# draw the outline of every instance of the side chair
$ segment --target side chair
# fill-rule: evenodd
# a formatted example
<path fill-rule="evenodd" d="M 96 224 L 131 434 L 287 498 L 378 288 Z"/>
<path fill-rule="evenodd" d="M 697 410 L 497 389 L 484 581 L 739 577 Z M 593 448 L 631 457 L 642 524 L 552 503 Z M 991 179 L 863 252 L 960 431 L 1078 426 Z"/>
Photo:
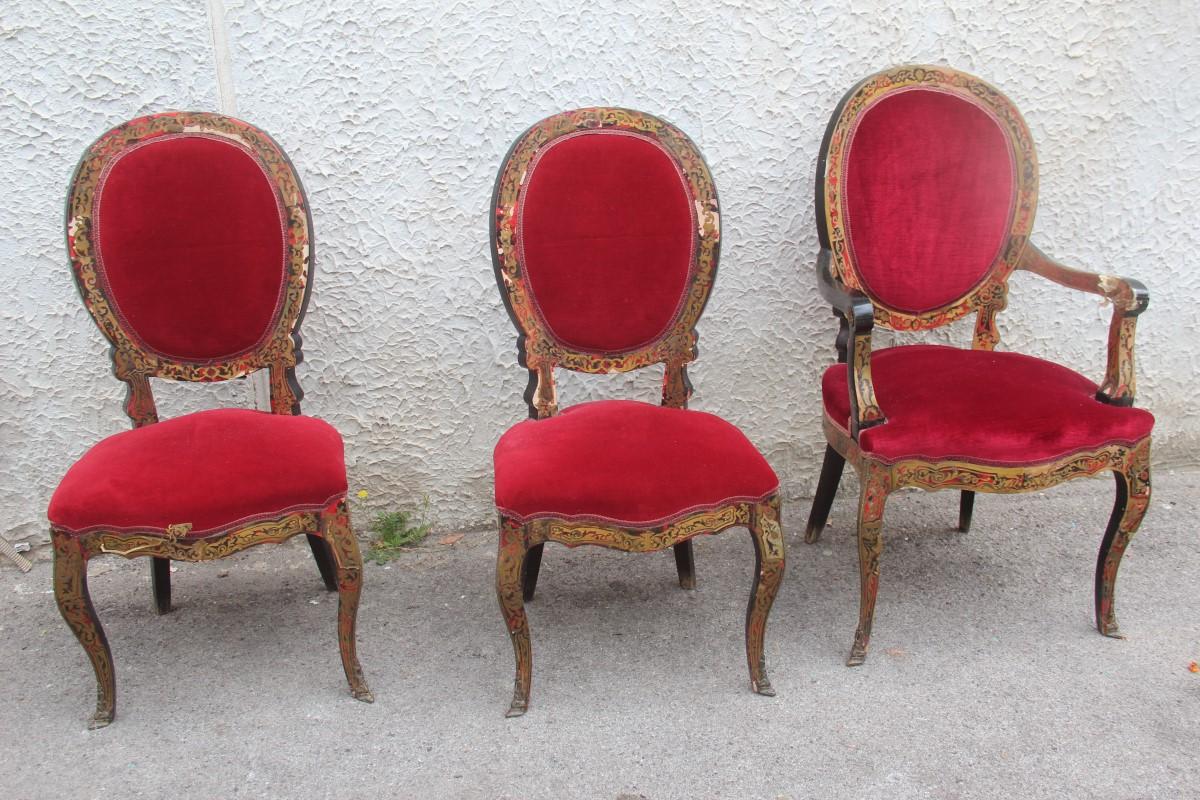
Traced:
<path fill-rule="evenodd" d="M 363 570 L 345 499 L 347 488 L 342 439 L 332 425 L 300 414 L 301 392 L 293 373 L 301 358 L 299 327 L 311 290 L 312 222 L 302 185 L 286 155 L 266 133 L 242 121 L 212 113 L 164 113 L 134 119 L 107 132 L 86 150 L 71 181 L 66 216 L 67 246 L 77 288 L 85 305 L 110 345 L 115 376 L 128 385 L 124 407 L 134 429 L 107 437 L 89 450 L 67 471 L 48 507 L 54 556 L 54 593 L 62 615 L 89 656 L 97 681 L 97 706 L 89 727 L 107 726 L 115 716 L 115 675 L 109 645 L 88 593 L 87 563 L 96 556 L 150 557 L 154 604 L 159 614 L 171 611 L 170 561 L 208 561 L 305 533 L 327 589 L 339 592 L 338 633 L 342 664 L 354 698 L 373 700 L 356 655 L 356 620 Z M 207 410 L 159 422 L 149 379 L 209 382 L 243 377 L 261 368 L 269 371 L 271 413 L 236 408 Z"/>
<path fill-rule="evenodd" d="M 518 139 L 502 163 L 493 196 L 492 253 L 497 282 L 518 335 L 518 360 L 530 375 L 525 395 L 530 418 L 504 432 L 494 451 L 495 495 L 500 527 L 496 580 L 498 599 L 516 656 L 515 688 L 507 716 L 525 714 L 530 696 L 532 653 L 524 602 L 533 598 L 545 542 L 599 545 L 638 553 L 674 548 L 679 584 L 687 590 L 696 584 L 690 538 L 740 525 L 750 531 L 756 558 L 745 628 L 746 653 L 753 691 L 774 695 L 765 670 L 763 643 L 767 617 L 785 568 L 777 476 L 740 430 L 714 415 L 686 409 L 692 390 L 686 367 L 697 355 L 695 330 L 716 275 L 720 238 L 719 209 L 712 177 L 696 146 L 678 128 L 649 114 L 614 108 L 588 108 L 556 114 L 532 126 Z M 585 401 L 560 412 L 554 370 L 617 374 L 660 363 L 664 370 L 661 405 L 625 400 Z"/>

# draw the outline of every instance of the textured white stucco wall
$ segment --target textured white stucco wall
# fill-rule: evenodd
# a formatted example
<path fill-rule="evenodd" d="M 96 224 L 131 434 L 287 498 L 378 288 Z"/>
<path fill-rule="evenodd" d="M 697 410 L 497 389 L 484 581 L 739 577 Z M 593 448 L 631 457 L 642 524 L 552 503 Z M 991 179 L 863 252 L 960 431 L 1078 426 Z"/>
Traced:
<path fill-rule="evenodd" d="M 1139 402 L 1158 415 L 1155 460 L 1162 465 L 1194 463 L 1200 424 L 1192 397 L 1199 360 L 1196 182 L 1200 179 L 1200 82 L 1193 65 L 1200 29 L 1192 0 L 1048 3 L 894 1 L 781 3 L 765 0 L 593 3 L 535 0 L 505 2 L 226 0 L 238 115 L 271 131 L 293 158 L 310 194 L 317 236 L 316 292 L 303 328 L 307 361 L 299 370 L 307 412 L 331 420 L 345 435 L 352 488 L 368 488 L 377 507 L 411 504 L 426 496 L 440 528 L 490 522 L 490 449 L 504 428 L 524 417 L 525 372 L 515 364 L 515 337 L 494 284 L 487 243 L 488 205 L 495 172 L 511 141 L 530 123 L 565 108 L 601 103 L 634 107 L 666 117 L 692 135 L 711 165 L 723 202 L 723 249 L 719 277 L 700 331 L 694 407 L 719 413 L 743 427 L 779 471 L 789 497 L 803 497 L 814 485 L 821 449 L 817 376 L 832 359 L 834 322 L 813 287 L 812 179 L 821 133 L 841 93 L 867 73 L 900 62 L 948 63 L 995 82 L 1023 109 L 1039 147 L 1042 180 L 1035 242 L 1072 264 L 1138 277 L 1151 288 L 1152 302 L 1139 327 Z M 9 182 L 0 200 L 0 277 L 9 294 L 0 312 L 0 507 L 8 537 L 41 540 L 45 503 L 64 469 L 94 440 L 126 427 L 102 340 L 75 296 L 62 243 L 61 206 L 72 167 L 84 147 L 104 129 L 139 113 L 178 108 L 216 109 L 214 56 L 203 2 L 19 2 L 0 13 L 0 171 Z M 1001 324 L 1005 348 L 1056 358 L 1100 379 L 1108 314 L 1095 300 L 1018 273 Z M 562 379 L 563 404 L 614 394 L 656 400 L 659 374 Z M 156 386 L 164 415 L 217 403 L 249 405 L 249 387 L 242 382 L 226 387 Z M 929 338 L 968 344 L 969 322 Z"/>

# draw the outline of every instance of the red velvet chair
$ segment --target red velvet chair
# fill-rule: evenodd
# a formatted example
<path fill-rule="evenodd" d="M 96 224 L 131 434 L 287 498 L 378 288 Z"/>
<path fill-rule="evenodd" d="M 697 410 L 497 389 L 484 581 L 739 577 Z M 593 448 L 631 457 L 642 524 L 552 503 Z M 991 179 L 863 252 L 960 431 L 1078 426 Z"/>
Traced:
<path fill-rule="evenodd" d="M 888 493 L 904 487 L 961 490 L 959 530 L 969 529 L 974 492 L 1032 492 L 1075 478 L 1112 470 L 1116 478 L 1116 503 L 1100 548 L 1095 577 L 1095 622 L 1103 635 L 1118 636 L 1112 593 L 1122 553 L 1141 522 L 1150 498 L 1149 453 L 1153 416 L 1133 407 L 1135 318 L 1147 307 L 1148 293 L 1137 281 L 1073 270 L 1052 260 L 1028 241 L 1037 200 L 1037 167 L 1032 138 L 1016 107 L 993 87 L 976 78 L 945 67 L 903 66 L 873 75 L 849 90 L 835 111 L 822 144 L 817 177 L 818 276 L 821 293 L 841 319 L 837 363 L 823 377 L 824 430 L 829 444 L 806 532 L 807 541 L 816 542 L 824 526 L 846 458 L 858 472 L 861 486 L 858 521 L 861 590 L 859 622 L 848 664 L 861 664 L 866 657 L 878 584 L 882 519 Z M 1064 366 L 1024 355 L 993 351 L 999 340 L 995 316 L 1006 304 L 1007 280 L 1014 269 L 1025 269 L 1061 285 L 1106 297 L 1114 305 L 1105 378 L 1099 386 Z M 973 349 L 912 344 L 871 351 L 872 325 L 903 331 L 933 329 L 975 313 Z"/>
<path fill-rule="evenodd" d="M 534 595 L 544 542 L 601 545 L 638 553 L 673 547 L 681 586 L 695 586 L 690 537 L 745 525 L 753 537 L 757 562 L 746 623 L 746 648 L 752 688 L 760 694 L 774 695 L 764 670 L 763 641 L 767 616 L 784 570 L 784 544 L 779 523 L 778 481 L 771 468 L 740 431 L 718 417 L 686 409 L 691 390 L 685 366 L 696 357 L 696 326 L 716 274 L 720 234 L 717 195 L 707 166 L 691 141 L 678 128 L 649 115 L 620 109 L 592 108 L 557 114 L 534 125 L 518 139 L 501 166 L 493 200 L 492 251 L 497 280 L 518 335 L 518 361 L 530 371 L 526 398 L 531 418 L 506 431 L 494 451 L 495 497 L 500 517 L 496 588 L 516 657 L 515 689 L 508 717 L 527 711 L 531 678 L 531 648 L 524 602 Z M 557 367 L 588 373 L 622 372 L 661 363 L 664 369 L 661 406 L 631 401 L 597 401 L 576 405 L 559 414 L 554 372 Z"/>
<path fill-rule="evenodd" d="M 301 393 L 293 372 L 301 357 L 298 328 L 310 292 L 311 222 L 304 192 L 289 160 L 271 138 L 253 126 L 225 116 L 203 113 L 165 113 L 132 120 L 104 134 L 86 151 L 72 179 L 67 212 L 67 244 L 76 282 L 84 303 L 110 344 L 115 376 L 128 385 L 125 407 L 134 429 L 100 441 L 71 467 L 53 496 L 48 510 L 54 553 L 54 587 L 59 609 L 91 659 L 98 683 L 98 704 L 90 727 L 107 726 L 115 714 L 115 682 L 110 648 L 87 592 L 86 561 L 98 555 L 151 556 L 153 592 L 159 614 L 171 609 L 169 561 L 215 560 L 255 545 L 306 534 L 327 588 L 339 592 L 339 637 L 342 663 L 354 697 L 372 700 L 355 653 L 355 624 L 363 567 L 345 501 L 347 486 L 341 436 L 324 421 L 299 415 Z M 159 423 L 149 380 L 224 381 L 264 368 L 269 370 L 272 413 L 238 409 L 211 409 Z"/>

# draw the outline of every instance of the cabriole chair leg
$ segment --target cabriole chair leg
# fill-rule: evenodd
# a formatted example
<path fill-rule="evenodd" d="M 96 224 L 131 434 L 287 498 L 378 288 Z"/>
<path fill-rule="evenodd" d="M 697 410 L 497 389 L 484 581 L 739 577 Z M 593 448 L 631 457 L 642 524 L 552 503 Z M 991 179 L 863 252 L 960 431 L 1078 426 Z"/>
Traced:
<path fill-rule="evenodd" d="M 1134 453 L 1129 460 L 1125 471 L 1115 471 L 1116 497 L 1112 514 L 1098 554 L 1095 579 L 1095 608 L 1097 629 L 1104 635 L 1115 638 L 1123 638 L 1115 614 L 1115 584 L 1119 567 L 1125 550 L 1141 523 L 1150 501 L 1151 491 L 1148 446 Z"/>
<path fill-rule="evenodd" d="M 755 550 L 755 572 L 746 615 L 745 643 L 752 690 L 761 695 L 772 696 L 776 694 L 767 676 L 764 649 L 767 619 L 782 579 L 785 567 L 785 545 L 780 525 L 778 501 L 755 505 L 749 527 Z"/>
<path fill-rule="evenodd" d="M 827 445 L 817 488 L 805 530 L 805 541 L 810 544 L 818 541 L 826 524 L 831 507 L 836 495 L 845 463 L 844 458 L 831 446 Z"/>
<path fill-rule="evenodd" d="M 86 652 L 93 666 L 97 683 L 97 707 L 87 726 L 91 729 L 101 728 L 111 723 L 115 717 L 116 688 L 112 655 L 102 626 L 96 615 L 87 587 L 87 561 L 78 538 L 52 530 L 51 534 L 54 551 L 54 589 L 56 601 L 61 614 Z"/>
<path fill-rule="evenodd" d="M 860 570 L 860 605 L 858 625 L 850 654 L 847 660 L 847 666 L 859 666 L 865 661 L 870 639 L 879 580 L 880 559 L 882 548 L 882 520 L 889 487 L 887 481 L 886 470 L 868 465 L 861 471 L 860 478 L 862 484 L 858 514 L 858 543 Z"/>
<path fill-rule="evenodd" d="M 321 532 L 329 546 L 336 568 L 339 597 L 338 621 L 339 647 L 345 673 L 353 696 L 362 702 L 373 702 L 374 698 L 368 686 L 356 653 L 356 620 L 362 584 L 363 565 L 357 542 L 351 528 L 348 509 L 343 499 L 332 510 L 326 509 L 321 516 Z"/>
<path fill-rule="evenodd" d="M 522 716 L 528 709 L 530 696 L 532 665 L 532 656 L 529 627 L 524 607 L 524 584 L 522 573 L 527 551 L 525 530 L 522 525 L 502 519 L 497 555 L 496 576 L 496 588 L 498 600 L 513 647 L 515 660 L 515 673 L 513 697 L 506 717 Z"/>

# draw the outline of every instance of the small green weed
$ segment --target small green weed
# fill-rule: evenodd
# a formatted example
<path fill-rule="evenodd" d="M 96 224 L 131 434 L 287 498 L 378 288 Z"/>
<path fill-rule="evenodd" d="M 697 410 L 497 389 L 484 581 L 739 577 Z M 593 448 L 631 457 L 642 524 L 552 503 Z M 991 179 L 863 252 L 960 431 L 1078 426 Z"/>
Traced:
<path fill-rule="evenodd" d="M 420 511 L 403 511 L 379 512 L 371 522 L 369 528 L 373 535 L 365 559 L 381 566 L 398 557 L 405 548 L 415 545 L 424 540 L 430 531 L 432 525 L 426 520 L 427 500 Z"/>

